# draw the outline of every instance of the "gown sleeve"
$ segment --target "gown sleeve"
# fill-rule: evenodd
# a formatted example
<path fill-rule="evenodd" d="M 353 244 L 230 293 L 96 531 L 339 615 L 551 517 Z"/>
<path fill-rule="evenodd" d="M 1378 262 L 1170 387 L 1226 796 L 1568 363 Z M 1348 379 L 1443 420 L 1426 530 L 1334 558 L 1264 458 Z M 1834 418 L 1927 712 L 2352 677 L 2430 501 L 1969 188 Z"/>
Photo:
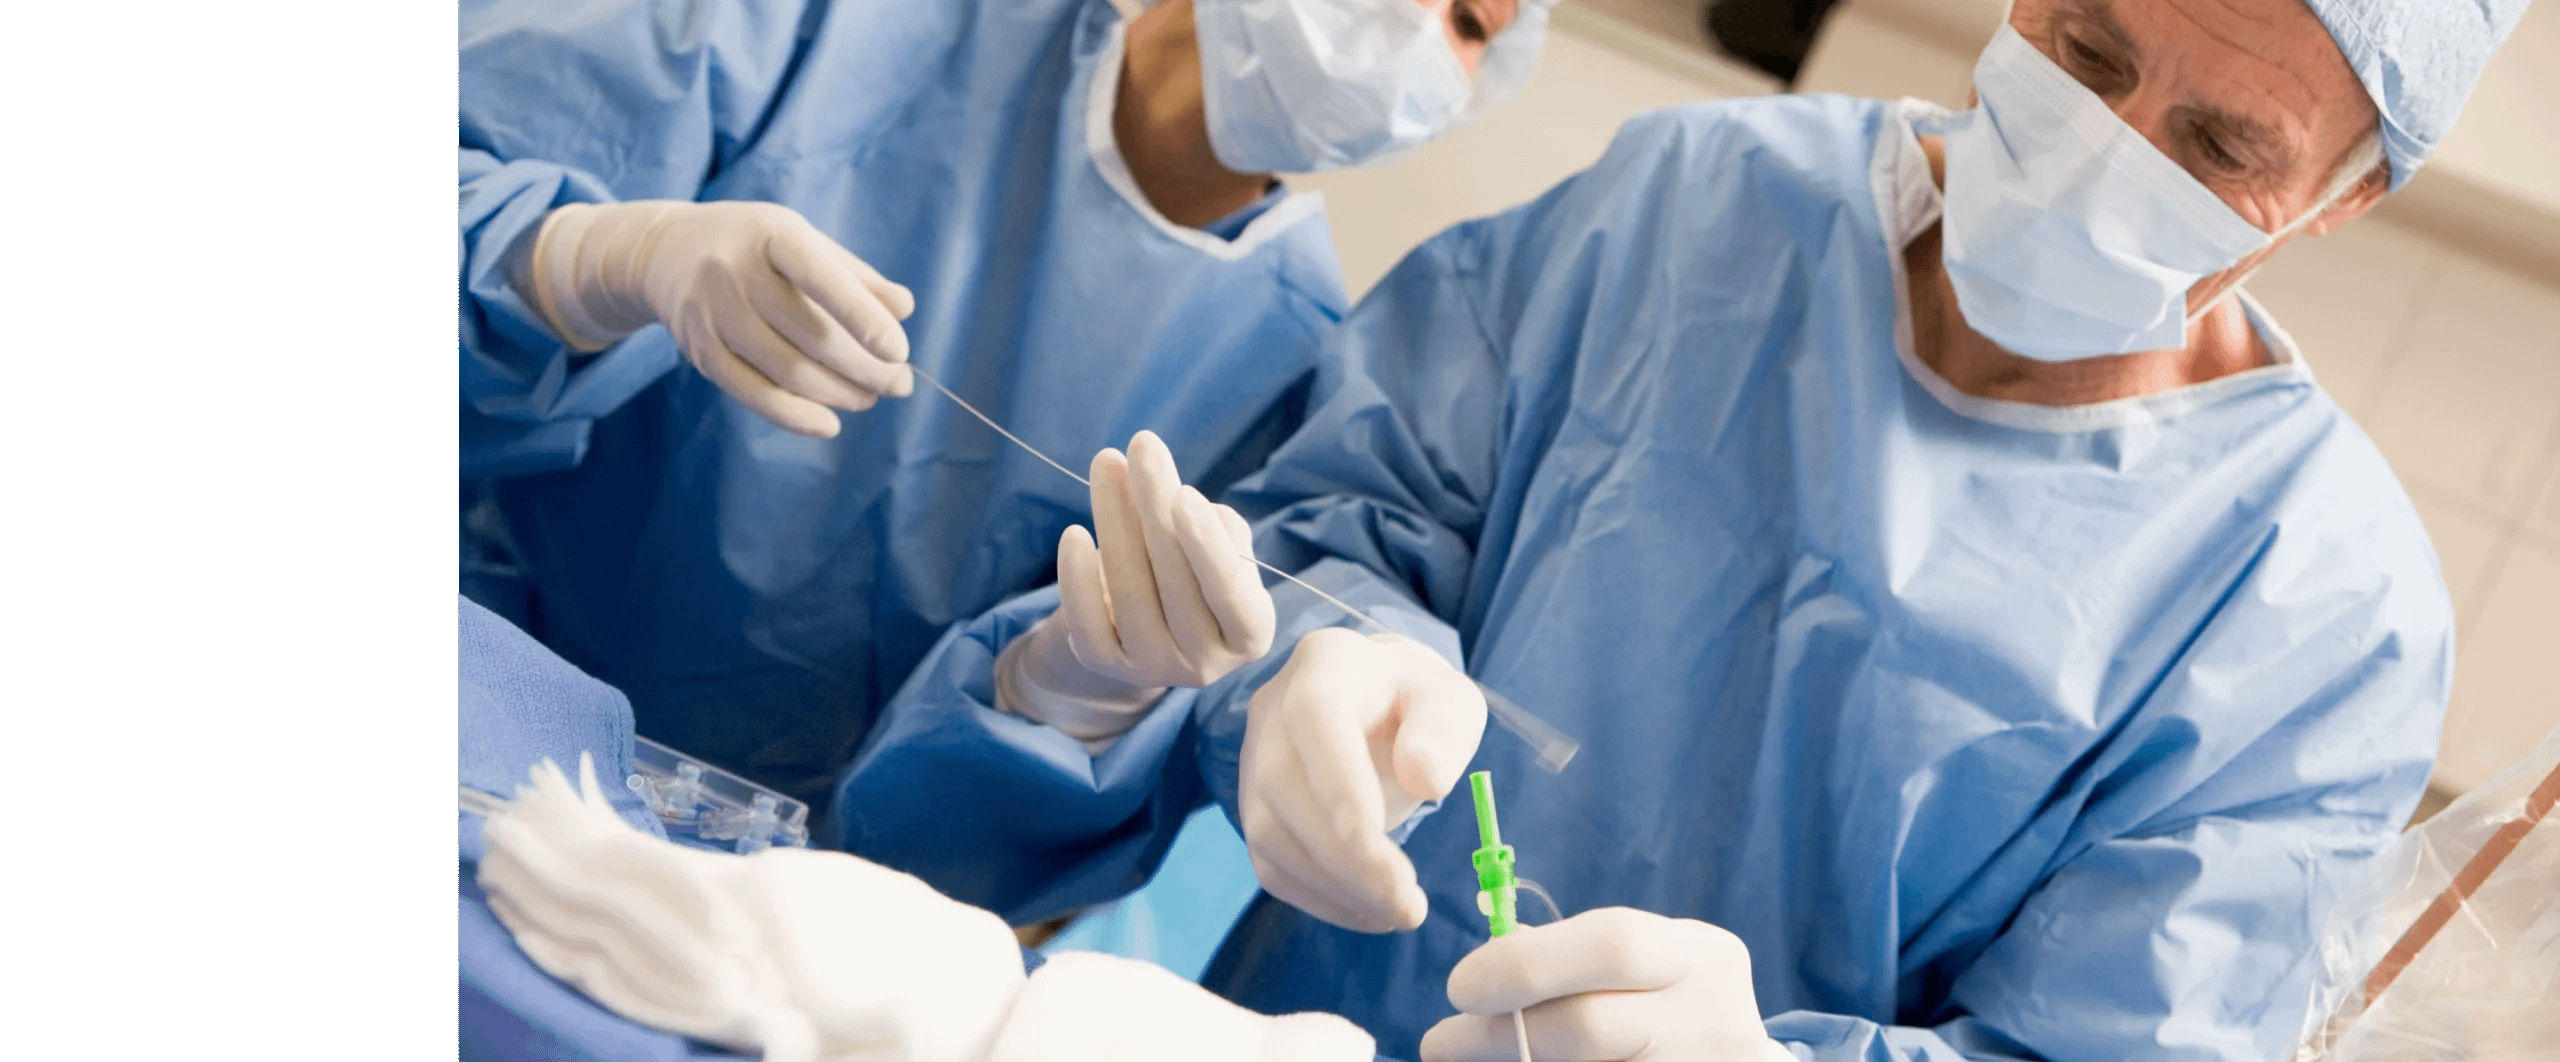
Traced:
<path fill-rule="evenodd" d="M 551 210 L 562 205 L 648 199 L 691 200 L 740 151 L 784 92 L 800 38 L 801 4 L 699 4 L 657 0 L 575 3 L 558 0 L 471 0 L 460 7 L 458 251 L 462 476 L 471 479 L 558 470 L 581 459 L 590 423 L 617 408 L 672 367 L 678 356 L 660 328 L 646 328 L 598 355 L 575 355 L 508 282 L 509 257 L 529 253 L 531 238 Z"/>

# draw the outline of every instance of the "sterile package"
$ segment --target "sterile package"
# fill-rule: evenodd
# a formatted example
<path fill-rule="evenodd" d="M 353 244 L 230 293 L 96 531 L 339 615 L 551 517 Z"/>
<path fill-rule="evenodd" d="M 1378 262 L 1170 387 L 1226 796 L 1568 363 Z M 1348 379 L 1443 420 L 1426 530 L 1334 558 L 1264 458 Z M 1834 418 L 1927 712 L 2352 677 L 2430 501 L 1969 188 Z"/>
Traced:
<path fill-rule="evenodd" d="M 701 849 L 748 854 L 773 846 L 807 847 L 807 805 L 645 738 L 635 738 L 634 761 L 638 771 L 627 779 L 627 786 L 646 800 L 662 821 L 670 840 Z"/>
<path fill-rule="evenodd" d="M 2342 898 L 2323 937 L 2305 1039 L 2293 1062 L 2503 1062 L 2560 1057 L 2560 814 L 2550 813 L 2560 798 L 2560 731 L 2554 731 L 2531 756 L 2393 842 L 2370 875 Z"/>

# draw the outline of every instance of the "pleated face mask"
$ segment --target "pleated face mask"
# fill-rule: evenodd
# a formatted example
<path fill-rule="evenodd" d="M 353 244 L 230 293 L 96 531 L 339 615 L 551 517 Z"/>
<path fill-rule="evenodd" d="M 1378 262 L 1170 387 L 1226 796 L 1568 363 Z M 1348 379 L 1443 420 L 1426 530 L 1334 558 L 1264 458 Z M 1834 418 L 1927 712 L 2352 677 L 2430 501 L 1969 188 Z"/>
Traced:
<path fill-rule="evenodd" d="M 1440 20 L 1447 1 L 1428 7 L 1413 0 L 1195 0 L 1194 15 L 1201 52 L 1205 109 L 1213 148 L 1222 165 L 1241 173 L 1305 173 L 1373 164 L 1402 155 L 1456 126 L 1468 112 L 1474 86 L 1443 32 Z"/>
<path fill-rule="evenodd" d="M 2343 187 L 2272 235 L 2256 227 L 2112 112 L 2105 102 L 2004 24 L 1980 58 L 1973 76 L 1979 105 L 1926 126 L 1945 137 L 1944 262 L 1966 322 L 2002 348 L 2039 361 L 2056 362 L 2183 346 L 2190 321 L 2186 295 L 2199 279 L 2226 269 L 2321 213 Z"/>

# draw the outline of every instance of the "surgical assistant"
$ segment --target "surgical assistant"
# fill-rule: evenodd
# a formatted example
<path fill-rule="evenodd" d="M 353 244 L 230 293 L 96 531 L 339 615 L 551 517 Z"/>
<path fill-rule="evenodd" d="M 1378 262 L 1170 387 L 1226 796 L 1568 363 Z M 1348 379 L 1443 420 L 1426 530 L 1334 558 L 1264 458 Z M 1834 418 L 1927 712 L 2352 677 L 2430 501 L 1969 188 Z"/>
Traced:
<path fill-rule="evenodd" d="M 1055 609 L 1055 591 L 1022 596 L 945 638 L 892 705 L 836 796 L 841 844 L 1004 912 L 1068 909 L 1142 855 L 1166 810 L 1213 797 L 1238 818 L 1266 887 L 1203 980 L 1251 1009 L 1342 1012 L 1398 1057 L 1487 1058 L 1466 1023 L 1540 1001 L 1492 991 L 1470 863 L 1473 823 L 1422 804 L 1401 843 L 1413 908 L 1390 871 L 1364 883 L 1327 855 L 1362 853 L 1358 818 L 1397 827 L 1394 782 L 1433 797 L 1468 768 L 1505 778 L 1504 840 L 1541 856 L 1541 883 L 1662 981 L 1619 994 L 1652 1058 L 1725 1057 L 1769 1043 L 1811 1059 L 2276 1057 L 2298 1031 L 2310 946 L 2327 905 L 2407 818 L 2427 778 L 2452 672 L 2452 615 L 2435 557 L 2413 508 L 2370 442 L 2318 385 L 2306 355 L 2245 292 L 2141 304 L 2138 284 L 2107 289 L 2126 328 L 2073 333 L 2073 359 L 2136 351 L 2163 312 L 2196 344 L 2252 352 L 2233 370 L 2096 401 L 2043 404 L 1974 394 L 1931 366 L 1909 270 L 1984 189 L 1959 184 L 1969 121 L 2114 123 L 2093 88 L 2054 98 L 2054 40 L 2104 5 L 2034 0 L 1976 71 L 1993 108 L 1965 117 L 1920 104 L 1795 96 L 1678 107 L 1635 119 L 1594 167 L 1517 210 L 1455 227 L 1406 256 L 1329 340 L 1305 428 L 1225 499 L 1256 519 L 1256 548 L 1583 739 L 1582 757 L 1552 777 L 1458 702 L 1434 718 L 1473 723 L 1461 742 L 1404 742 L 1395 717 L 1441 695 L 1406 647 L 1331 631 L 1341 614 L 1291 586 L 1274 587 L 1280 650 L 1196 693 L 1175 689 L 1098 757 L 996 705 L 997 659 Z M 2370 149 L 2319 159 L 2302 199 L 2250 220 L 2258 241 L 2165 240 L 2167 267 L 2223 277 L 2312 212 L 2366 205 L 2423 159 L 2521 5 L 2407 21 L 2369 4 L 2250 8 L 2346 54 L 2292 52 L 2382 111 Z M 1604 1020 L 1606 1000 L 1550 1001 L 1540 1057 L 1612 1058 Z M 1757 1011 L 1747 1035 L 1687 1036 L 1708 1011 L 1646 1003 L 1665 985 Z M 930 825 L 866 812 L 878 799 L 950 777 L 955 802 Z M 1310 748 L 1363 741 L 1396 771 L 1368 792 Z M 1947 252 L 1946 272 L 2005 276 L 1999 258 Z M 1956 283 L 1966 322 L 2012 320 Z M 2353 143 L 2348 120 L 2322 111 L 2324 143 Z M 2198 204 L 2176 219 L 2210 235 L 2221 220 Z"/>
<path fill-rule="evenodd" d="M 782 204 L 917 293 L 908 357 L 1036 437 L 1095 448 L 1150 425 L 1182 451 L 1205 483 L 1231 481 L 1273 445 L 1275 396 L 1302 380 L 1306 352 L 1344 301 L 1317 199 L 1279 189 L 1216 231 L 1183 230 L 1153 215 L 1112 179 L 1111 115 L 1123 24 L 1108 3 L 1067 0 L 1042 4 L 610 5 L 601 19 L 573 5 L 473 4 L 463 10 L 463 191 L 470 299 L 464 351 L 465 478 L 500 477 L 489 486 L 531 589 L 526 629 L 631 697 L 641 732 L 804 798 L 851 746 L 870 710 L 948 621 L 1043 575 L 1057 531 L 1086 510 L 1085 494 L 940 401 L 899 401 L 847 419 L 833 440 L 781 429 L 687 371 L 667 331 L 648 328 L 595 357 L 573 357 L 505 280 L 503 251 L 555 206 L 621 199 L 761 199 Z M 1231 405 L 1176 401 L 1204 378 L 1265 400 Z M 634 82 L 589 86 L 597 70 Z"/>
<path fill-rule="evenodd" d="M 902 359 L 928 371 L 1046 448 L 1083 454 L 1151 428 L 1198 486 L 1215 491 L 1257 465 L 1295 422 L 1315 345 L 1346 302 L 1317 197 L 1259 179 L 1225 215 L 1178 225 L 1140 191 L 1151 176 L 1114 138 L 1132 24 L 1104 0 L 1016 3 L 584 4 L 507 0 L 462 9 L 463 431 L 467 583 L 553 647 L 630 695 L 642 732 L 805 798 L 819 796 L 874 712 L 944 627 L 1045 579 L 1059 531 L 1086 518 L 1086 494 L 936 397 L 906 400 Z M 624 263 L 620 248 L 683 240 L 714 263 L 755 251 L 758 231 L 832 262 L 853 251 L 844 300 L 873 303 L 840 362 L 761 361 L 731 323 L 658 308 L 675 332 L 648 326 L 592 355 L 577 354 L 563 333 L 627 331 L 690 279 Z M 1535 53 L 1545 4 L 1529 3 L 1486 51 L 1474 97 L 1458 73 L 1459 102 L 1515 91 Z M 1212 142 L 1223 156 L 1243 131 L 1303 115 L 1210 107 Z M 512 281 L 511 276 L 599 278 L 548 316 Z M 1396 123 L 1392 85 L 1375 115 L 1401 138 L 1349 145 L 1367 162 L 1446 129 Z M 664 200 L 667 221 L 646 212 L 576 213 Z M 684 228 L 704 204 L 730 210 L 724 221 Z M 788 314 L 744 326 L 793 332 Z M 1333 77 L 1377 76 L 1353 63 Z M 543 230 L 555 212 L 579 222 Z"/>

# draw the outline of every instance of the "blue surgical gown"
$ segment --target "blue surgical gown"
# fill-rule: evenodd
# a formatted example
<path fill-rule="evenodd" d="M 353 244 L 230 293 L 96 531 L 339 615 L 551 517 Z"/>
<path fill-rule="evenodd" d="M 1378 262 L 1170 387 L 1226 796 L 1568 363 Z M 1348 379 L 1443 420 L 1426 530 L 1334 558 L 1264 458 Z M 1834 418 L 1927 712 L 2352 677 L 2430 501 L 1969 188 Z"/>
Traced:
<path fill-rule="evenodd" d="M 1086 489 L 1014 447 L 929 388 L 846 418 L 836 440 L 803 439 L 769 425 L 700 378 L 654 325 L 595 357 L 573 357 L 506 282 L 505 257 L 558 204 L 621 199 L 762 200 L 788 205 L 917 296 L 907 328 L 913 360 L 1034 444 L 1076 467 L 1143 428 L 1163 436 L 1191 482 L 1214 491 L 1257 466 L 1294 424 L 1319 342 L 1347 304 L 1318 196 L 1281 189 L 1208 231 L 1172 226 L 1138 196 L 1110 134 L 1123 25 L 1107 0 L 872 0 L 753 3 L 736 0 L 467 0 L 461 8 L 461 352 L 466 581 L 568 659 L 629 695 L 641 733 L 822 806 L 827 777 L 848 758 L 875 711 L 947 627 L 1050 578 L 1059 533 L 1088 517 Z M 509 592 L 489 576 L 519 571 L 527 584 Z"/>
<path fill-rule="evenodd" d="M 1723 925 L 1747 943 L 1768 1032 L 1808 1059 L 2263 1059 L 2282 1055 L 2298 1033 L 2312 943 L 2326 907 L 2411 813 L 2428 773 L 2451 677 L 2451 606 L 2419 519 L 2374 446 L 2323 391 L 2283 330 L 2249 303 L 2274 363 L 2196 386 L 2106 404 L 2054 409 L 1958 393 L 1912 355 L 1900 250 L 1935 219 L 1938 198 L 1909 122 L 1921 106 L 1814 95 L 1677 107 L 1631 120 L 1596 166 L 1511 212 L 1454 227 L 1406 256 L 1329 339 L 1306 425 L 1230 497 L 1258 518 L 1258 550 L 1456 656 L 1472 674 L 1584 742 L 1562 774 L 1541 773 L 1522 741 L 1489 729 L 1471 767 L 1493 771 L 1521 875 L 1542 882 L 1567 913 L 1616 904 Z M 1162 810 L 1210 794 L 1232 811 L 1247 698 L 1286 658 L 1278 652 L 1196 695 L 1176 694 L 1097 760 L 988 707 L 988 659 L 1054 604 L 1054 591 L 1023 597 L 950 634 L 893 703 L 841 787 L 843 843 L 995 908 L 1071 906 L 1090 866 L 1139 859 Z M 1447 1014 L 1447 972 L 1486 937 L 1470 863 L 1475 824 L 1456 808 L 1422 818 L 1405 843 L 1432 905 L 1419 931 L 1370 936 L 1334 928 L 1265 896 L 1240 921 L 1202 982 L 1254 1010 L 1342 1012 L 1404 1057 Z M 949 772 L 967 783 L 931 823 L 864 813 L 867 798 Z M 1328 607 L 1287 585 L 1274 590 L 1289 630 L 1342 622 Z"/>

